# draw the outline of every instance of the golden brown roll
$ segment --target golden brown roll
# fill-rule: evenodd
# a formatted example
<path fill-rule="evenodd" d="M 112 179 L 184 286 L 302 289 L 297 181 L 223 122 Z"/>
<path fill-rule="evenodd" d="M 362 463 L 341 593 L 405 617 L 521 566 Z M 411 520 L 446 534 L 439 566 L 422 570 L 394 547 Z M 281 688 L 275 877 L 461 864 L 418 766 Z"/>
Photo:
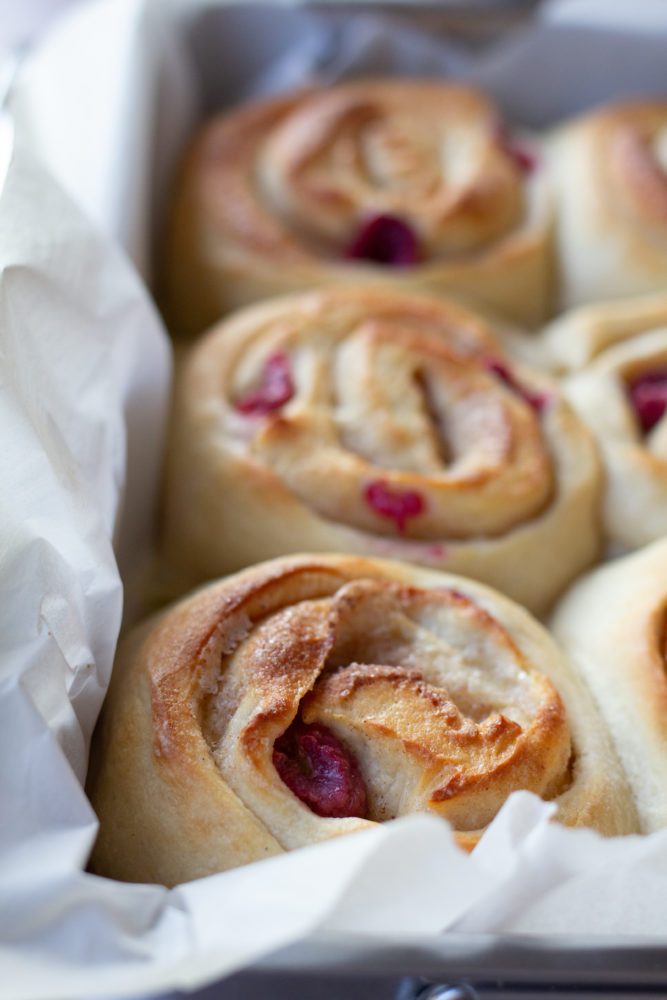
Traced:
<path fill-rule="evenodd" d="M 178 334 L 195 335 L 232 309 L 285 292 L 370 280 L 405 289 L 457 292 L 524 324 L 536 325 L 551 311 L 553 286 L 552 205 L 541 160 L 529 140 L 512 136 L 487 98 L 471 90 L 438 81 L 399 80 L 362 81 L 255 103 L 213 118 L 196 137 L 181 169 L 174 197 L 163 304 L 171 330 Z"/>
<path fill-rule="evenodd" d="M 667 539 L 662 539 L 636 553 L 608 564 L 587 575 L 569 591 L 558 606 L 551 623 L 552 630 L 594 695 L 610 732 L 633 791 L 642 832 L 651 832 L 667 825 L 667 700 L 665 615 L 667 608 Z"/>
<path fill-rule="evenodd" d="M 397 558 L 482 579 L 536 611 L 543 611 L 570 580 L 593 561 L 598 551 L 599 466 L 592 439 L 551 379 L 509 358 L 491 328 L 472 313 L 439 299 L 349 288 L 282 298 L 241 311 L 210 332 L 191 350 L 177 387 L 169 446 L 165 498 L 165 551 L 191 584 L 276 556 L 298 551 L 341 551 Z"/>
<path fill-rule="evenodd" d="M 592 431 L 598 443 L 605 474 L 602 511 L 604 534 L 613 551 L 629 551 L 667 535 L 667 354 L 667 311 L 662 326 L 640 333 L 601 351 L 592 362 L 564 380 L 563 391 L 581 418 Z M 635 328 L 630 309 L 625 308 L 629 328 Z M 617 323 L 614 332 L 618 334 L 621 324 Z"/>
<path fill-rule="evenodd" d="M 557 199 L 558 245 L 562 307 L 567 308 L 588 302 L 663 290 L 667 282 L 667 101 L 647 100 L 615 104 L 598 109 L 558 127 L 546 147 Z"/>
<path fill-rule="evenodd" d="M 514 603 L 475 582 L 389 562 L 352 557 L 303 555 L 269 562 L 208 586 L 127 639 L 118 656 L 93 753 L 89 792 L 101 824 L 93 860 L 94 871 L 118 879 L 174 884 L 357 830 L 408 813 L 429 810 L 449 820 L 463 846 L 471 848 L 513 789 L 528 789 L 556 804 L 558 821 L 615 835 L 637 829 L 625 780 L 589 696 L 543 628 Z"/>

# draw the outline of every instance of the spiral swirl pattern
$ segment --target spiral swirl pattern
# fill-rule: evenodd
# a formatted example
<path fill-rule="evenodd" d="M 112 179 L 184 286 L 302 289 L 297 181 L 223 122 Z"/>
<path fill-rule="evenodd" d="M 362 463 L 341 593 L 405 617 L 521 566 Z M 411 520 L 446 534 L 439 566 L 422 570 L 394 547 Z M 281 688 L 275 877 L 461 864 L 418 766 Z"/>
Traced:
<path fill-rule="evenodd" d="M 606 801 L 610 792 L 622 794 L 622 780 L 608 766 L 605 741 L 588 698 L 539 626 L 515 605 L 477 584 L 377 560 L 302 556 L 262 565 L 212 586 L 177 606 L 152 630 L 138 657 L 133 653 L 110 698 L 103 736 L 103 752 L 92 794 L 103 824 L 97 866 L 106 871 L 123 856 L 123 838 L 130 836 L 133 844 L 123 877 L 136 877 L 136 863 L 155 865 L 150 876 L 165 881 L 295 848 L 416 811 L 429 810 L 448 819 L 462 844 L 471 848 L 513 789 L 525 788 L 554 801 L 563 823 L 592 825 L 617 833 L 626 823 L 618 800 Z M 290 750 L 285 735 L 295 725 L 310 738 L 311 761 L 321 749 L 318 766 L 304 777 L 314 787 L 307 796 L 278 763 Z M 366 788 L 347 811 L 322 812 L 316 805 L 331 800 L 331 773 L 344 759 Z M 159 826 L 175 837 L 187 826 L 186 845 L 173 860 L 159 859 L 166 838 Z M 137 743 L 135 768 L 118 773 L 128 731 Z M 123 795 L 124 809 L 108 801 L 110 793 Z M 604 774 L 593 771 L 604 760 Z M 143 797 L 139 813 L 132 807 Z M 207 834 L 211 841 L 200 855 Z"/>
<path fill-rule="evenodd" d="M 603 497 L 603 520 L 606 537 L 616 550 L 628 551 L 664 537 L 667 530 L 667 305 L 663 300 L 661 324 L 652 328 L 650 324 L 640 333 L 634 332 L 646 314 L 646 304 L 638 304 L 636 314 L 627 304 L 624 313 L 625 325 L 617 317 L 613 327 L 618 341 L 601 352 L 587 365 L 564 380 L 564 392 L 583 421 L 589 426 L 597 440 L 605 471 L 605 483 Z M 592 317 L 584 315 L 578 318 L 583 327 Z M 623 328 L 630 334 L 625 341 L 619 337 Z M 599 308 L 595 313 L 600 320 L 604 315 Z M 658 318 L 653 306 L 648 314 Z"/>
<path fill-rule="evenodd" d="M 544 318 L 548 310 L 552 280 L 550 263 L 551 211 L 540 161 L 526 145 L 510 135 L 490 101 L 472 90 L 434 81 L 385 80 L 359 82 L 255 104 L 213 120 L 195 141 L 184 164 L 174 206 L 171 256 L 168 268 L 168 308 L 176 328 L 199 332 L 229 309 L 282 292 L 369 279 L 470 295 L 530 325 Z M 387 219 L 379 240 L 364 241 L 365 226 Z M 402 226 L 409 252 L 393 244 L 400 236 Z"/>
<path fill-rule="evenodd" d="M 190 355 L 178 395 L 173 423 L 166 501 L 166 544 L 172 560 L 200 579 L 291 551 L 352 551 L 389 555 L 477 576 L 535 607 L 544 606 L 572 574 L 594 556 L 598 471 L 592 443 L 549 379 L 509 360 L 491 329 L 474 315 L 443 301 L 387 294 L 381 290 L 341 290 L 286 299 L 245 311 L 215 330 Z M 550 573 L 537 579 L 533 569 L 540 550 L 548 554 Z"/>
<path fill-rule="evenodd" d="M 402 215 L 410 205 L 410 218 L 427 259 L 440 255 L 474 250 L 512 229 L 520 219 L 523 199 L 521 170 L 496 137 L 496 113 L 483 99 L 469 91 L 418 84 L 403 83 L 353 86 L 313 94 L 307 102 L 298 103 L 284 119 L 279 120 L 258 153 L 257 166 L 260 188 L 267 203 L 290 227 L 318 245 L 346 246 L 366 216 Z"/>

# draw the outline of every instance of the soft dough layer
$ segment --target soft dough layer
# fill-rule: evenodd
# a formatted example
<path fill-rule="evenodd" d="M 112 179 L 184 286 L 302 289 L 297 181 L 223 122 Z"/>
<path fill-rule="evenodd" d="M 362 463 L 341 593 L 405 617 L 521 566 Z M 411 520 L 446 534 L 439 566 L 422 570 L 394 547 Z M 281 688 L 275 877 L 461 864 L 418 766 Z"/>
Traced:
<path fill-rule="evenodd" d="M 635 101 L 606 106 L 559 126 L 544 143 L 557 201 L 558 256 L 561 288 L 560 307 L 567 308 L 589 302 L 663 290 L 667 281 L 667 101 Z"/>
<path fill-rule="evenodd" d="M 373 280 L 403 289 L 453 293 L 485 304 L 511 319 L 533 326 L 548 317 L 552 304 L 553 268 L 553 209 L 541 160 L 528 141 L 511 136 L 493 105 L 479 93 L 441 81 L 399 80 L 362 81 L 255 103 L 212 119 L 196 137 L 182 167 L 174 196 L 164 294 L 165 312 L 174 333 L 195 335 L 234 308 L 286 292 Z"/>
<path fill-rule="evenodd" d="M 625 781 L 590 698 L 546 632 L 526 612 L 502 596 L 472 581 L 383 561 L 341 556 L 297 556 L 266 563 L 209 586 L 140 629 L 121 646 L 93 752 L 88 792 L 102 824 L 92 863 L 96 872 L 125 880 L 156 881 L 170 885 L 356 830 L 407 813 L 426 809 L 449 819 L 462 845 L 470 849 L 513 789 L 525 788 L 555 802 L 560 823 L 593 827 L 608 835 L 634 831 L 636 819 Z"/>
<path fill-rule="evenodd" d="M 534 339 L 540 354 L 538 364 L 563 373 L 574 372 L 587 365 L 608 349 L 632 339 L 643 333 L 667 327 L 667 296 L 661 292 L 648 295 L 632 296 L 624 300 L 613 300 L 598 302 L 567 311 L 544 327 L 539 337 Z"/>
<path fill-rule="evenodd" d="M 643 832 L 648 833 L 667 826 L 667 679 L 666 675 L 667 539 L 662 539 L 636 553 L 597 569 L 575 585 L 558 606 L 551 623 L 551 629 L 594 694 L 632 787 Z"/>
<path fill-rule="evenodd" d="M 277 300 L 241 312 L 207 334 L 188 356 L 176 393 L 169 450 L 165 506 L 165 544 L 169 559 L 194 582 L 292 551 L 346 551 L 399 558 L 480 578 L 537 611 L 543 611 L 575 574 L 591 564 L 598 551 L 599 465 L 592 440 L 551 379 L 508 358 L 490 327 L 473 314 L 444 301 L 365 288 L 317 292 Z"/>

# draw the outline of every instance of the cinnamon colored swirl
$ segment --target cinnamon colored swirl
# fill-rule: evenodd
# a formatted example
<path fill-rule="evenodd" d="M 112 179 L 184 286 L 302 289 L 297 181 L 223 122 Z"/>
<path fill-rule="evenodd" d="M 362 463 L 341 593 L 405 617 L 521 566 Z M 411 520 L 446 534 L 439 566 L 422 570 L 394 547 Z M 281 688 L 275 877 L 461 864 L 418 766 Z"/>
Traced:
<path fill-rule="evenodd" d="M 243 310 L 211 331 L 190 351 L 177 387 L 169 446 L 165 507 L 165 547 L 170 560 L 194 583 L 275 556 L 301 551 L 346 551 L 399 558 L 480 578 L 536 610 L 543 610 L 575 574 L 592 562 L 597 552 L 598 462 L 592 440 L 551 379 L 511 359 L 491 328 L 477 316 L 443 300 L 394 294 L 376 289 L 340 289 L 285 298 Z"/>
<path fill-rule="evenodd" d="M 667 581 L 667 539 L 663 538 L 633 554 L 614 561 L 592 572 L 576 584 L 557 607 L 550 626 L 556 637 L 576 664 L 596 699 L 630 783 L 637 808 L 642 832 L 648 833 L 667 826 L 667 665 L 666 661 Z"/>
<path fill-rule="evenodd" d="M 400 288 L 455 292 L 531 326 L 545 318 L 551 305 L 552 269 L 552 210 L 540 159 L 530 141 L 513 137 L 490 102 L 477 92 L 442 82 L 404 79 L 356 82 L 259 102 L 214 118 L 196 138 L 183 164 L 175 194 L 165 285 L 165 311 L 174 332 L 196 335 L 230 309 L 285 292 L 370 280 Z"/>
<path fill-rule="evenodd" d="M 647 100 L 610 105 L 561 126 L 547 144 L 558 204 L 559 261 L 562 283 L 561 305 L 567 307 L 587 302 L 662 290 L 667 282 L 667 102 Z"/>
<path fill-rule="evenodd" d="M 344 556 L 297 556 L 259 565 L 198 592 L 129 638 L 120 651 L 93 754 L 89 791 L 102 825 L 92 862 L 96 872 L 122 879 L 173 884 L 354 831 L 412 812 L 428 810 L 448 819 L 462 845 L 471 848 L 513 789 L 528 789 L 556 804 L 556 818 L 567 825 L 589 825 L 607 834 L 627 833 L 637 827 L 625 782 L 589 696 L 542 628 L 517 605 L 477 583 L 392 563 Z"/>

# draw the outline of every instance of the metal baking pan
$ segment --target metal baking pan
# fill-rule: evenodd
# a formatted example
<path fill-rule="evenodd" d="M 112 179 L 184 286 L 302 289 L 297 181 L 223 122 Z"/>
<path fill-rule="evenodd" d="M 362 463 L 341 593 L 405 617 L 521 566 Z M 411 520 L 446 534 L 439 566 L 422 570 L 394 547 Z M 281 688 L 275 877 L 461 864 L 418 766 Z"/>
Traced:
<path fill-rule="evenodd" d="M 575 17 L 570 3 L 463 1 L 447 3 L 309 3 L 289 5 L 240 3 L 174 6 L 174 21 L 192 69 L 190 118 L 238 100 L 241 95 L 266 87 L 272 70 L 299 32 L 307 41 L 313 20 L 326 25 L 325 42 L 313 42 L 312 66 L 323 78 L 367 72 L 433 72 L 437 64 L 435 40 L 443 41 L 446 73 L 459 79 L 474 79 L 481 59 L 481 78 L 510 117 L 530 127 L 540 127 L 601 100 L 644 93 L 667 93 L 667 19 L 653 23 L 650 2 L 633 6 L 633 23 L 601 23 L 596 5 L 581 3 Z M 462 1000 L 487 997 L 598 996 L 667 996 L 667 928 L 658 927 L 655 938 L 553 937 L 447 933 L 436 939 L 399 941 L 329 935 L 274 952 L 244 970 L 194 993 L 201 998 L 301 997 L 325 1000 L 330 997 Z M 155 253 L 160 240 L 165 194 L 185 130 L 175 127 L 159 151 L 149 145 L 124 151 L 113 166 L 114 211 L 96 213 L 93 201 L 87 206 L 100 226 L 124 247 L 149 285 L 153 279 Z M 370 41 L 350 59 L 348 41 L 380 14 L 393 26 L 380 46 Z M 140 223 L 127 212 L 146 192 L 148 175 L 153 178 Z M 243 39 L 261 30 L 261 43 L 250 53 Z M 416 49 L 394 41 L 422 31 Z M 530 45 L 525 44 L 525 31 L 537 23 L 538 29 Z M 618 59 L 597 59 L 597 55 L 617 51 Z M 165 100 L 157 88 L 154 97 L 156 107 Z"/>

